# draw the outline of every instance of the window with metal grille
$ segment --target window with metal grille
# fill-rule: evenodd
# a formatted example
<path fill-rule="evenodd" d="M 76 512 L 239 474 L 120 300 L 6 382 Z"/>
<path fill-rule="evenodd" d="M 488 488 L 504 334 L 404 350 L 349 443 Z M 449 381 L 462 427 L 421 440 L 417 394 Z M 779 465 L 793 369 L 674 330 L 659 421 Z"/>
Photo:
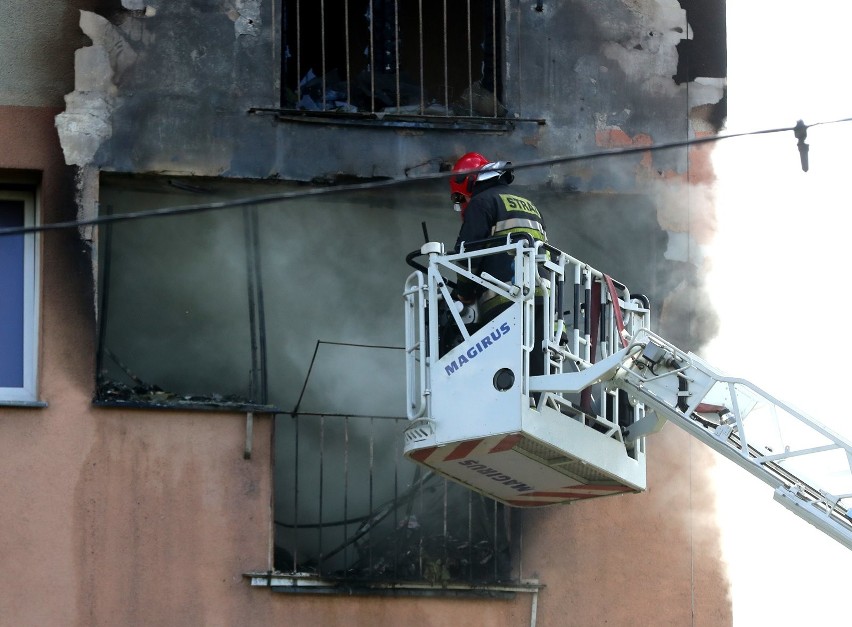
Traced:
<path fill-rule="evenodd" d="M 408 420 L 391 416 L 351 415 L 305 411 L 300 403 L 289 416 L 278 417 L 276 424 L 275 570 L 325 583 L 326 587 L 427 584 L 434 586 L 511 584 L 520 581 L 519 514 L 494 501 L 442 477 L 404 458 L 402 433 Z M 346 345 L 319 342 L 303 390 L 316 390 L 304 396 L 308 406 L 318 403 L 327 405 L 331 399 L 315 391 L 331 388 L 340 369 L 331 362 L 387 364 L 386 370 L 401 369 L 402 351 L 388 351 L 389 347 Z M 367 375 L 363 389 L 376 388 Z"/>
<path fill-rule="evenodd" d="M 342 114 L 377 113 L 444 117 L 504 117 L 506 111 L 501 101 L 502 93 L 503 10 L 498 0 L 419 0 L 415 3 L 396 0 L 285 0 L 283 4 L 282 31 L 282 108 Z"/>
<path fill-rule="evenodd" d="M 510 583 L 518 580 L 517 565 L 512 562 L 510 509 L 406 461 L 401 456 L 400 434 L 405 420 L 335 416 L 301 416 L 295 419 L 279 419 L 277 428 L 285 430 L 281 452 L 288 467 L 278 472 L 287 484 L 276 488 L 283 497 L 276 504 L 276 545 L 275 566 L 278 571 L 351 582 L 425 582 L 433 585 Z"/>

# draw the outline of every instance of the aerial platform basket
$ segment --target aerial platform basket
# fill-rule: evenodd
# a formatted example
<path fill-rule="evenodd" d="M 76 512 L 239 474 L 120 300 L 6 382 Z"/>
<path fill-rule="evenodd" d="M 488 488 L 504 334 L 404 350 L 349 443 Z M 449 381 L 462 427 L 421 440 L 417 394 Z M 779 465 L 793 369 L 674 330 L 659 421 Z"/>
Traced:
<path fill-rule="evenodd" d="M 649 324 L 647 301 L 631 297 L 626 288 L 563 252 L 537 241 L 502 239 L 472 244 L 456 254 L 445 254 L 441 244 L 429 243 L 408 259 L 417 270 L 409 276 L 405 287 L 408 425 L 405 434 L 404 455 L 438 473 L 510 506 L 537 507 L 646 489 L 644 438 L 626 442 L 623 436 L 628 426 L 644 416 L 644 406 L 630 402 L 625 393 L 594 381 L 595 362 L 621 349 L 626 337 Z M 474 281 L 506 304 L 503 312 L 483 324 L 475 308 L 464 308 L 453 300 L 451 289 L 458 279 Z M 585 388 L 572 394 L 529 385 L 531 374 L 558 374 L 588 372 Z M 514 279 L 507 283 L 477 270 L 486 256 L 508 254 L 514 257 Z M 419 255 L 428 255 L 428 267 L 413 261 Z"/>
<path fill-rule="evenodd" d="M 446 254 L 440 244 L 429 243 L 407 260 L 418 270 L 409 276 L 405 290 L 408 423 L 404 447 L 407 458 L 510 506 L 535 507 L 646 489 L 645 439 L 670 421 L 770 486 L 781 505 L 852 550 L 852 442 L 746 380 L 725 375 L 691 353 L 684 352 L 650 331 L 647 299 L 630 295 L 626 288 L 592 268 L 541 242 L 503 238 L 476 243 L 454 254 Z M 477 282 L 485 291 L 484 299 L 501 298 L 501 314 L 488 318 L 452 299 L 453 281 Z M 498 280 L 483 268 L 514 266 L 514 276 Z M 499 265 L 488 264 L 488 255 L 504 255 Z M 428 268 L 413 261 L 419 255 L 428 255 Z M 739 490 L 735 481 L 719 489 Z"/>

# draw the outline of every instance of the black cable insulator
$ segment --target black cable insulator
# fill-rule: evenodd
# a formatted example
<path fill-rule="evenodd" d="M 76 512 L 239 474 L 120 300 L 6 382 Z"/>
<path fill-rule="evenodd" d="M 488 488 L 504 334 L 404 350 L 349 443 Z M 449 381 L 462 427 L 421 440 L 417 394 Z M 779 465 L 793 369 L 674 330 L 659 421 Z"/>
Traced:
<path fill-rule="evenodd" d="M 807 127 L 802 120 L 799 120 L 794 128 L 794 134 L 798 141 L 798 148 L 800 155 L 801 166 L 803 171 L 807 172 L 809 168 L 808 157 L 809 146 L 805 141 L 807 137 Z"/>

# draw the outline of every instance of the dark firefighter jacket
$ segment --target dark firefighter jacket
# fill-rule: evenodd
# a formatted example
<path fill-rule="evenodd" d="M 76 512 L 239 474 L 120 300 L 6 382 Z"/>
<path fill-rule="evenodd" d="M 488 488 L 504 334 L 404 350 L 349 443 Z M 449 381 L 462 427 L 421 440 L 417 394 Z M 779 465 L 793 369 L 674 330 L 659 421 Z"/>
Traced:
<path fill-rule="evenodd" d="M 474 188 L 472 197 L 465 211 L 463 224 L 460 230 L 455 249 L 459 251 L 462 243 L 486 239 L 490 237 L 503 236 L 513 233 L 527 233 L 537 240 L 546 241 L 545 227 L 540 213 L 533 203 L 527 199 L 512 193 L 510 187 L 498 179 L 481 183 Z M 511 282 L 514 277 L 514 258 L 506 253 L 483 258 L 476 272 L 486 272 L 503 281 Z M 465 299 L 481 298 L 479 310 L 483 313 L 504 299 L 494 299 L 482 294 L 481 286 L 465 280 L 459 280 L 456 292 Z"/>

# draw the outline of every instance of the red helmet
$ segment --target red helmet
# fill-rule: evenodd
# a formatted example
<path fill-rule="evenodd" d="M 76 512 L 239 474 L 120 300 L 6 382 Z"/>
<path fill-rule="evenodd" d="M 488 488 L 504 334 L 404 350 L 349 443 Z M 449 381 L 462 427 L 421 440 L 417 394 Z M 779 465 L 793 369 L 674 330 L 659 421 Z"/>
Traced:
<path fill-rule="evenodd" d="M 453 175 L 450 180 L 451 196 L 452 201 L 457 210 L 463 211 L 470 199 L 477 176 L 476 172 L 469 172 L 472 170 L 478 170 L 490 162 L 479 153 L 471 152 L 462 156 L 454 165 L 452 171 L 459 172 L 469 171 L 464 174 Z"/>

